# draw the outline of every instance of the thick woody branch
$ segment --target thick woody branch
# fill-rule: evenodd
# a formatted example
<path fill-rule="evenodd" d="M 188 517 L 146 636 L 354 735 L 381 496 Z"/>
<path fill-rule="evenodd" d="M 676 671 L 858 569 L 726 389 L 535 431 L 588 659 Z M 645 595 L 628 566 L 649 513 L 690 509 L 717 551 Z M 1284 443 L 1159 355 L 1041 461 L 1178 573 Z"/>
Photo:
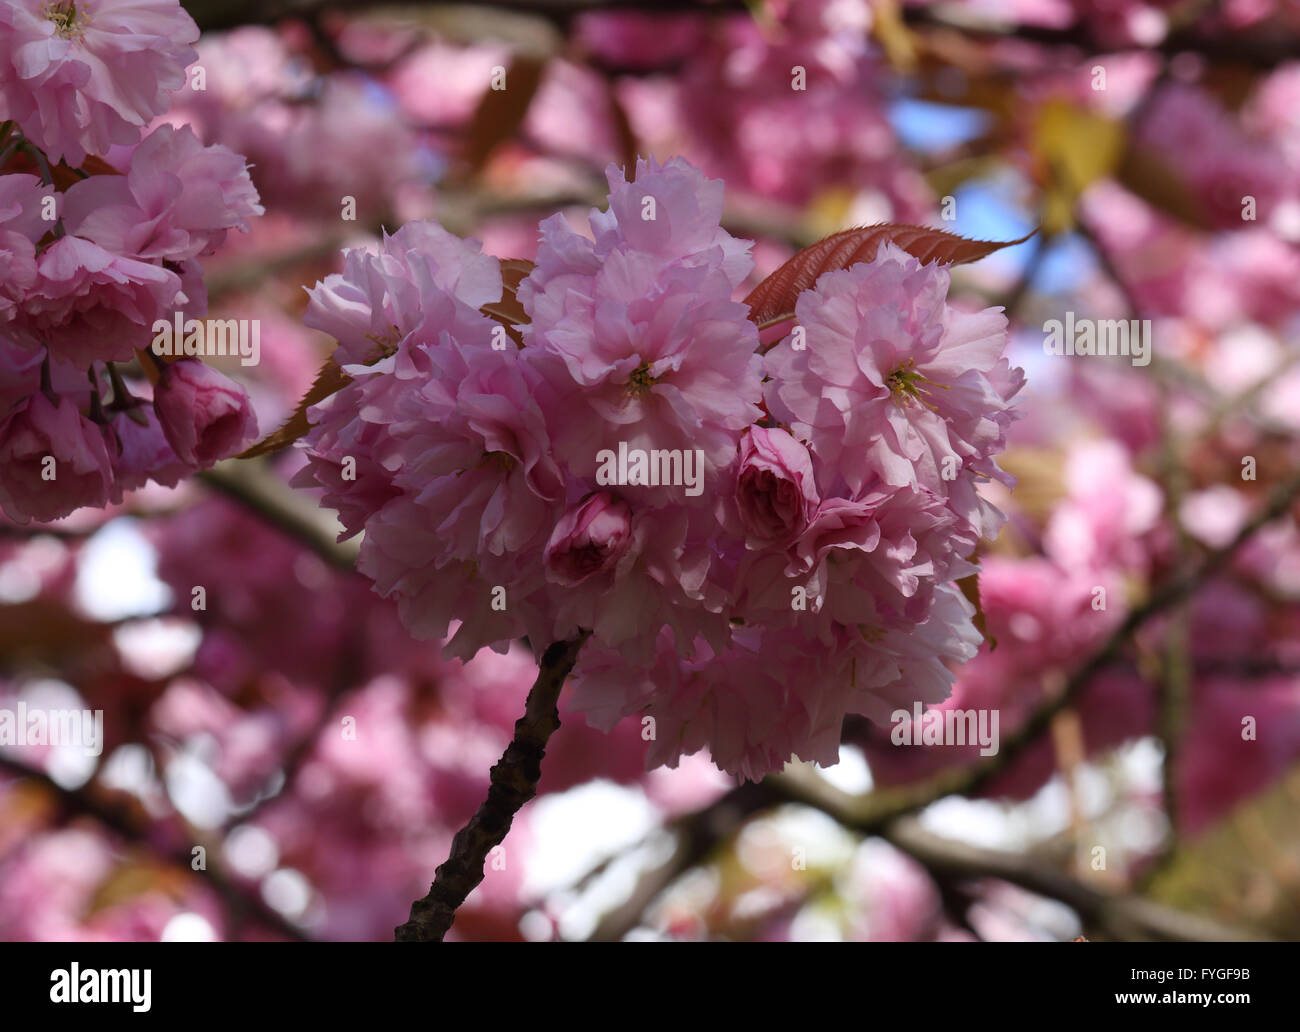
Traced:
<path fill-rule="evenodd" d="M 518 810 L 536 795 L 546 744 L 559 726 L 558 697 L 589 631 L 572 640 L 553 644 L 547 648 L 539 665 L 539 673 L 526 701 L 524 715 L 516 722 L 513 740 L 490 773 L 491 786 L 486 801 L 453 840 L 449 859 L 438 867 L 428 895 L 412 904 L 409 920 L 394 931 L 397 941 L 440 942 L 454 920 L 455 912 L 484 877 L 484 864 L 490 851 L 504 839 Z"/>

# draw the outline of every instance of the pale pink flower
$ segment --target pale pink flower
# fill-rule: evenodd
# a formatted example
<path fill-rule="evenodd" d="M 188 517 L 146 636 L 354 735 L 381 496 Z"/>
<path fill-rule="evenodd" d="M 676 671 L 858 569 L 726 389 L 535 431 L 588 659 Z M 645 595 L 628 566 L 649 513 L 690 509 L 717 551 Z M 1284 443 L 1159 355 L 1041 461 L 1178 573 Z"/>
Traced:
<path fill-rule="evenodd" d="M 165 123 L 152 131 L 134 150 L 126 176 L 97 175 L 73 184 L 65 193 L 64 221 L 67 232 L 89 239 L 111 251 L 143 259 L 181 261 L 214 252 L 232 227 L 248 232 L 248 218 L 264 213 L 242 157 L 222 145 L 203 146 L 188 126 L 178 130 Z"/>
<path fill-rule="evenodd" d="M 115 412 L 108 426 L 117 443 L 112 459 L 113 481 L 110 501 L 121 503 L 124 492 L 140 488 L 150 481 L 171 487 L 184 477 L 194 472 L 196 467 L 179 459 L 169 443 L 152 406 L 141 402 L 130 409 Z"/>
<path fill-rule="evenodd" d="M 379 254 L 352 253 L 346 270 L 313 291 L 310 323 L 335 335 L 351 384 L 309 412 L 308 465 L 295 482 L 323 486 L 350 534 L 364 529 L 359 565 L 418 638 L 449 638 L 443 654 L 464 657 L 526 635 L 534 649 L 588 633 L 575 701 L 597 727 L 646 713 L 660 723 L 652 764 L 707 747 L 722 768 L 752 778 L 779 767 L 792 755 L 833 763 L 846 713 L 888 714 L 897 705 L 943 700 L 953 684 L 951 668 L 977 651 L 972 607 L 952 581 L 969 574 L 976 540 L 997 523 L 975 482 L 993 476 L 1021 375 L 1002 359 L 1007 327 L 998 311 L 966 315 L 946 306 L 947 273 L 887 249 L 875 263 L 828 276 L 799 300 L 827 329 L 808 334 L 826 361 L 773 367 L 768 410 L 791 426 L 764 426 L 756 331 L 743 306 L 731 300 L 750 269 L 747 245 L 721 230 L 721 186 L 676 160 L 639 163 L 633 182 L 610 169 L 610 210 L 590 215 L 591 240 L 557 216 L 543 222 L 537 265 L 517 291 L 530 320 L 519 349 L 477 307 L 500 296 L 499 272 L 476 248 L 432 227 L 386 239 Z M 681 484 L 611 481 L 607 456 L 645 451 L 702 457 L 701 482 L 680 462 Z M 882 422 L 906 457 L 873 462 L 871 435 Z M 931 389 L 952 394 L 937 404 L 892 416 Z M 838 425 L 803 417 L 818 416 L 829 406 Z"/>
<path fill-rule="evenodd" d="M 1152 547 L 1149 537 L 1161 517 L 1163 497 L 1156 483 L 1134 471 L 1130 457 L 1118 443 L 1108 441 L 1083 444 L 1072 449 L 1065 462 L 1066 499 L 1053 511 L 1043 535 L 1045 553 L 1066 569 L 1117 569 L 1144 571 L 1149 567 Z"/>
<path fill-rule="evenodd" d="M 735 494 L 736 506 L 751 547 L 774 542 L 787 541 L 801 534 L 816 514 L 820 499 L 815 482 L 811 458 L 805 448 L 785 431 L 755 426 L 741 439 Z"/>
<path fill-rule="evenodd" d="M 13 318 L 22 299 L 35 282 L 37 273 L 35 243 L 55 224 L 41 219 L 46 193 L 53 195 L 52 188 L 43 186 L 36 176 L 21 174 L 0 175 L 0 324 Z"/>
<path fill-rule="evenodd" d="M 73 166 L 80 165 L 87 153 L 104 155 L 113 144 L 134 144 L 147 123 L 166 109 L 168 95 L 185 84 L 185 69 L 197 56 L 192 45 L 200 35 L 193 19 L 175 0 L 13 0 L 0 6 L 0 120 L 11 119 L 55 161 L 64 158 Z"/>
<path fill-rule="evenodd" d="M 684 659 L 668 634 L 660 637 L 654 665 L 642 671 L 628 668 L 622 656 L 589 647 L 580 660 L 574 680 L 574 704 L 594 727 L 609 731 L 626 715 L 637 714 L 653 719 L 654 736 L 646 764 L 676 767 L 681 757 L 707 748 L 715 764 L 726 772 L 754 780 L 785 765 L 792 757 L 830 764 L 836 762 L 843 711 L 827 704 L 825 668 L 817 652 L 801 652 L 798 634 L 747 629 L 737 632 L 729 649 L 716 650 L 702 640 L 694 643 L 694 659 Z M 799 655 L 800 678 L 797 688 L 783 671 Z"/>
<path fill-rule="evenodd" d="M 543 401 L 557 446 L 575 476 L 593 477 L 598 451 L 625 443 L 630 450 L 702 450 L 709 480 L 734 459 L 739 434 L 759 418 L 760 387 L 756 329 L 730 295 L 749 270 L 748 242 L 736 240 L 719 227 L 723 184 L 707 180 L 679 158 L 662 165 L 639 161 L 636 180 L 628 184 L 617 169 L 609 168 L 610 210 L 589 215 L 595 243 L 580 236 L 558 215 L 544 221 L 537 265 L 517 293 L 532 321 L 525 331 L 525 357 L 541 371 L 549 390 Z M 627 496 L 650 506 L 684 498 L 683 493 L 633 487 Z"/>
<path fill-rule="evenodd" d="M 1300 63 L 1291 62 L 1281 66 L 1261 79 L 1243 111 L 1243 116 L 1247 126 L 1275 143 L 1287 157 L 1293 167 L 1300 163 Z"/>
<path fill-rule="evenodd" d="M 45 355 L 41 349 L 22 347 L 0 336 L 0 417 L 5 416 L 11 407 L 37 391 L 40 381 L 40 371 Z"/>
<path fill-rule="evenodd" d="M 1247 197 L 1253 198 L 1256 220 L 1266 223 L 1276 214 L 1276 205 L 1290 190 L 1292 177 L 1280 152 L 1265 141 L 1253 138 L 1204 91 L 1185 85 L 1168 85 L 1158 91 L 1146 109 L 1139 127 L 1139 141 L 1162 161 L 1190 188 L 1205 218 L 1216 228 L 1234 229 L 1248 228 L 1252 223 L 1243 219 Z"/>
<path fill-rule="evenodd" d="M 635 251 L 654 256 L 668 263 L 680 260 L 688 265 L 720 266 L 733 287 L 740 283 L 751 267 L 750 241 L 735 238 L 720 226 L 725 188 L 722 179 L 709 179 L 684 159 L 673 158 L 662 164 L 653 159 L 638 158 L 634 180 L 628 180 L 623 170 L 612 164 L 605 169 L 609 191 L 609 205 L 606 211 L 593 210 L 589 216 L 597 256 L 605 257 L 616 251 Z"/>
<path fill-rule="evenodd" d="M 474 312 L 458 327 L 443 331 L 440 343 L 411 349 L 414 360 L 429 363 L 429 377 L 402 398 L 390 430 L 402 440 L 403 462 L 393 482 L 410 495 L 425 513 L 430 526 L 445 536 L 447 555 L 463 559 L 505 557 L 540 548 L 548 534 L 564 489 L 534 395 L 537 378 L 514 350 L 495 352 L 478 340 L 487 319 Z"/>
<path fill-rule="evenodd" d="M 22 235 L 0 227 L 0 325 L 15 316 L 21 298 L 30 290 L 36 279 L 35 249 L 33 243 Z"/>
<path fill-rule="evenodd" d="M 853 688 L 848 712 L 860 713 L 878 723 L 887 723 L 895 709 L 909 707 L 918 700 L 926 704 L 938 704 L 949 696 L 956 677 L 954 670 L 977 655 L 982 636 L 972 623 L 974 608 L 956 584 L 949 582 L 935 585 L 927 616 L 915 626 L 837 625 L 836 673 Z"/>
<path fill-rule="evenodd" d="M 584 629 L 592 631 L 593 645 L 619 649 L 626 662 L 639 665 L 650 663 L 656 640 L 646 629 L 668 628 L 684 655 L 698 638 L 719 650 L 728 638 L 727 599 L 715 576 L 717 559 L 714 548 L 719 529 L 710 508 L 678 505 L 664 507 L 632 509 L 630 541 L 619 545 L 619 560 L 574 586 L 552 586 L 528 599 L 544 616 L 529 633 L 533 638 L 566 639 Z"/>
<path fill-rule="evenodd" d="M 391 409 L 366 412 L 383 426 L 374 446 L 392 472 L 391 488 L 397 493 L 366 520 L 360 567 L 373 575 L 382 594 L 396 596 L 409 626 L 422 637 L 444 637 L 451 619 L 462 621 L 452 653 L 467 658 L 479 647 L 519 635 L 525 597 L 543 584 L 541 552 L 564 502 L 564 487 L 534 395 L 537 375 L 512 350 L 492 351 L 483 325 L 491 321 L 467 309 L 457 322 L 443 328 L 429 345 L 410 344 L 380 366 L 407 383 Z M 508 611 L 492 604 L 492 588 L 505 588 Z M 310 434 L 305 444 L 310 452 L 328 440 Z M 472 640 L 477 643 L 466 651 L 454 651 Z M 327 455 L 324 461 L 337 462 L 341 456 Z"/>
<path fill-rule="evenodd" d="M 687 63 L 676 83 L 678 116 L 704 169 L 726 180 L 729 188 L 802 209 L 824 192 L 850 184 L 869 197 L 881 220 L 916 222 L 924 218 L 933 200 L 923 178 L 900 157 L 900 146 L 889 120 L 878 60 L 867 44 L 871 13 L 869 4 L 836 0 L 803 0 L 771 10 L 775 24 L 766 28 L 747 16 L 713 19 L 708 40 Z M 798 87 L 796 68 L 802 69 L 802 89 Z"/>
<path fill-rule="evenodd" d="M 574 705 L 595 728 L 610 729 L 629 714 L 653 718 L 655 735 L 647 764 L 676 766 L 682 756 L 707 748 L 714 763 L 726 772 L 752 780 L 782 768 L 792 758 L 832 765 L 837 762 L 843 719 L 851 711 L 887 721 L 893 710 L 918 698 L 937 703 L 950 692 L 953 676 L 947 664 L 972 658 L 980 636 L 970 623 L 971 606 L 954 587 L 943 587 L 931 618 L 909 631 L 881 633 L 867 642 L 856 628 L 845 630 L 830 650 L 798 629 L 737 628 L 724 647 L 697 638 L 687 656 L 668 631 L 661 634 L 650 665 L 629 668 L 625 654 L 587 645 L 574 677 Z M 797 681 L 788 673 L 797 668 Z"/>
<path fill-rule="evenodd" d="M 804 331 L 803 348 L 796 348 L 794 334 L 768 353 L 766 395 L 769 411 L 810 447 L 815 458 L 842 477 L 851 492 L 857 493 L 877 478 L 890 486 L 924 487 L 948 499 L 956 511 L 984 533 L 996 527 L 996 515 L 973 491 L 976 476 L 1010 482 L 992 459 L 1005 446 L 1006 429 L 1015 417 L 1008 403 L 1023 384 L 1023 371 L 1011 368 L 1003 355 L 1008 340 L 1006 319 L 997 308 L 968 314 L 946 304 L 949 271 L 938 264 L 924 265 L 892 244 L 885 244 L 873 261 L 826 273 L 796 300 L 796 326 Z"/>
<path fill-rule="evenodd" d="M 401 462 L 401 443 L 389 432 L 389 414 L 397 404 L 396 398 L 406 385 L 393 376 L 360 374 L 340 390 L 310 408 L 312 427 L 303 445 L 308 461 L 291 481 L 294 486 L 304 488 L 323 487 L 322 504 L 336 510 L 344 528 L 339 539 L 355 536 L 375 512 L 402 492 L 393 485 L 393 477 Z"/>
<path fill-rule="evenodd" d="M 180 277 L 170 270 L 111 252 L 93 242 L 67 235 L 52 242 L 37 258 L 37 279 L 23 299 L 13 324 L 15 335 L 25 343 L 46 345 L 51 353 L 82 367 L 93 361 L 130 361 L 137 349 L 148 345 L 152 323 L 186 300 Z"/>
<path fill-rule="evenodd" d="M 788 573 L 806 577 L 811 596 L 824 600 L 823 613 L 844 625 L 876 624 L 894 618 L 920 622 L 928 612 L 935 585 L 974 571 L 964 558 L 973 552 L 977 538 L 934 493 L 903 488 L 890 491 L 873 491 L 858 499 L 826 499 L 803 535 L 791 546 Z"/>
<path fill-rule="evenodd" d="M 309 291 L 310 299 L 304 323 L 330 335 L 340 343 L 335 358 L 341 365 L 364 364 L 394 352 L 399 342 L 424 323 L 435 336 L 441 322 L 448 320 L 456 303 L 475 309 L 501 299 L 502 285 L 498 259 L 481 253 L 479 242 L 455 237 L 435 222 L 412 222 L 384 238 L 377 254 L 356 247 L 346 252 L 344 272 L 329 275 Z M 485 320 L 481 322 L 483 347 L 490 345 L 493 325 Z"/>

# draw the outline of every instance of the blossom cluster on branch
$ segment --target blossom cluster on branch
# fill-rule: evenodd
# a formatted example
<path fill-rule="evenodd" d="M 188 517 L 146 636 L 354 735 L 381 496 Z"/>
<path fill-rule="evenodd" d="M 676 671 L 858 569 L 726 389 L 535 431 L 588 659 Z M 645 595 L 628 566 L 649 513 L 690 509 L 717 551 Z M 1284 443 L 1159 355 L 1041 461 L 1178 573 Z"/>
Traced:
<path fill-rule="evenodd" d="M 230 229 L 249 230 L 248 219 L 264 212 L 242 157 L 221 144 L 203 145 L 189 127 L 150 123 L 168 109 L 171 95 L 184 88 L 198 28 L 178 4 L 165 1 L 82 3 L 23 0 L 0 10 L 0 383 L 0 510 L 17 522 L 56 520 L 80 507 L 105 505 L 149 481 L 168 485 L 241 449 L 257 436 L 257 422 L 243 388 L 193 356 L 159 368 L 152 355 L 144 358 L 152 383 L 130 383 L 116 365 L 130 363 L 156 340 L 159 326 L 183 325 L 206 313 L 207 298 L 198 258 L 219 249 Z"/>
<path fill-rule="evenodd" d="M 407 224 L 372 254 L 352 251 L 345 272 L 328 277 L 313 290 L 306 322 L 340 341 L 334 357 L 352 382 L 311 409 L 302 484 L 321 485 L 351 534 L 365 530 L 359 564 L 381 593 L 398 598 L 406 624 L 420 637 L 441 638 L 455 627 L 447 650 L 461 658 L 525 635 L 536 647 L 590 630 L 593 638 L 577 672 L 577 698 L 597 727 L 639 712 L 654 726 L 652 760 L 669 762 L 705 746 L 723 769 L 755 778 L 797 756 L 834 763 L 842 718 L 851 711 L 885 718 L 899 702 L 942 700 L 952 681 L 948 665 L 975 654 L 974 610 L 954 582 L 976 570 L 969 561 L 979 540 L 995 533 L 1000 515 L 978 495 L 978 481 L 1006 477 L 995 466 L 1024 376 L 1005 360 L 1006 320 L 1000 311 L 962 312 L 947 304 L 948 271 L 884 243 L 871 261 L 826 273 L 798 296 L 792 333 L 763 356 L 747 307 L 731 298 L 750 270 L 749 246 L 720 227 L 724 187 L 678 158 L 661 164 L 640 160 L 631 180 L 611 166 L 608 212 L 592 211 L 588 239 L 557 215 L 542 222 L 538 260 L 514 293 L 524 314 L 517 345 L 482 308 L 503 296 L 499 263 L 432 223 Z"/>
<path fill-rule="evenodd" d="M 250 25 L 178 0 L 14 0 L 0 7 L 0 938 L 389 938 L 446 860 L 469 895 L 442 926 L 451 938 L 1005 939 L 1124 933 L 1085 903 L 1113 891 L 1149 910 L 1204 911 L 1293 938 L 1294 767 L 1300 755 L 1300 480 L 1273 505 L 1300 462 L 1300 73 L 1294 3 L 1037 0 L 963 5 L 875 0 L 781 0 L 666 10 L 600 4 L 352 5 L 245 4 Z M 524 701 L 546 655 L 579 655 L 541 761 L 508 768 L 517 814 L 489 807 L 497 844 L 485 855 L 454 844 L 489 796 L 489 770 L 548 698 Z M 244 317 L 261 328 L 261 358 L 247 367 L 151 342 Z M 104 717 L 97 752 L 12 738 L 18 716 L 78 709 Z M 1143 358 L 1050 349 L 1043 335 L 1061 325 L 1129 331 Z M 946 835 L 956 867 L 896 817 L 924 809 L 926 836 Z M 997 257 L 971 237 L 1020 238 Z"/>

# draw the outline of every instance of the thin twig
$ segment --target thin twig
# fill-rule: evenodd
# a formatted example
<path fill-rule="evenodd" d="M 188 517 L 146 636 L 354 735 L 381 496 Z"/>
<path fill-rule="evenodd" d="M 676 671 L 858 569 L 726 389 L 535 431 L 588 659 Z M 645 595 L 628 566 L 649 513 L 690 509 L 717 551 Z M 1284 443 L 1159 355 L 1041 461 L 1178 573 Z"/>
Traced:
<path fill-rule="evenodd" d="M 211 469 L 197 474 L 198 479 L 247 508 L 270 524 L 310 549 L 336 569 L 353 570 L 359 549 L 358 538 L 340 542 L 336 538 L 342 527 L 328 511 L 317 507 L 309 495 L 297 492 L 262 463 L 228 459 Z"/>
<path fill-rule="evenodd" d="M 1056 714 L 1076 703 L 1098 672 L 1113 664 L 1132 637 L 1146 622 L 1178 605 L 1229 564 L 1236 552 L 1261 528 L 1285 513 L 1300 496 L 1300 470 L 1276 488 L 1267 503 L 1243 526 L 1229 543 L 1204 555 L 1200 562 L 1182 572 L 1173 574 L 1153 591 L 1145 603 L 1131 610 L 1105 643 L 1067 678 L 1062 692 L 1039 707 L 1014 733 L 1004 739 L 1000 751 L 979 764 L 950 771 L 913 784 L 857 796 L 845 793 L 819 778 L 801 778 L 787 774 L 772 777 L 788 801 L 801 802 L 835 815 L 844 825 L 865 832 L 877 832 L 891 821 L 953 794 L 968 795 L 979 791 L 1035 741 L 1050 725 Z"/>
<path fill-rule="evenodd" d="M 1251 941 L 1266 938 L 1256 931 L 1226 925 L 1137 896 L 1106 893 L 1022 855 L 987 849 L 937 836 L 923 829 L 915 818 L 906 818 L 890 824 L 883 834 L 887 841 L 936 874 L 947 877 L 994 878 L 1013 884 L 1036 894 L 1065 903 L 1078 913 L 1085 925 L 1095 927 L 1112 939 L 1147 941 Z"/>
<path fill-rule="evenodd" d="M 191 851 L 187 848 L 168 849 L 159 844 L 153 828 L 141 824 L 128 807 L 103 798 L 93 784 L 74 789 L 64 787 L 43 771 L 0 754 L 0 768 L 18 778 L 33 781 L 55 796 L 66 810 L 90 817 L 107 830 L 126 840 L 141 845 L 171 865 L 191 872 L 206 881 L 223 901 L 233 923 L 250 917 L 287 938 L 297 941 L 311 941 L 306 931 L 267 904 L 255 890 L 247 890 L 228 877 L 213 854 L 214 850 L 208 848 L 205 867 L 193 868 Z"/>

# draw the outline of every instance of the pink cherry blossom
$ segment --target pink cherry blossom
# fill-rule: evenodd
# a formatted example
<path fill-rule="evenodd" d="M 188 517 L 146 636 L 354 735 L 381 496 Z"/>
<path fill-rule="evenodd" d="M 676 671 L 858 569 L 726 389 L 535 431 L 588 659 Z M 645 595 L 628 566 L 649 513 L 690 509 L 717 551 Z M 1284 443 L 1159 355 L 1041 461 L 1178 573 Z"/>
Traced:
<path fill-rule="evenodd" d="M 167 439 L 152 406 L 142 403 L 112 415 L 109 426 L 118 446 L 114 451 L 111 501 L 121 503 L 124 492 L 139 488 L 151 481 L 167 486 L 175 486 L 179 480 L 195 471 L 195 466 L 179 459 Z"/>
<path fill-rule="evenodd" d="M 572 586 L 616 564 L 626 552 L 631 542 L 631 526 L 630 511 L 627 505 L 606 492 L 599 492 L 564 514 L 557 523 L 545 548 L 543 558 L 549 577 L 555 582 Z"/>
<path fill-rule="evenodd" d="M 1277 204 L 1288 191 L 1289 172 L 1280 154 L 1265 142 L 1248 136 L 1203 90 L 1176 85 L 1160 88 L 1146 110 L 1140 127 L 1141 141 L 1182 178 L 1191 189 L 1207 220 L 1216 228 L 1245 228 L 1251 224 L 1243 218 L 1247 196 L 1255 199 L 1255 218 L 1266 223 L 1274 217 Z"/>
<path fill-rule="evenodd" d="M 195 60 L 198 28 L 176 0 L 17 0 L 0 9 L 0 120 L 15 119 L 26 135 L 44 149 L 53 161 L 63 157 L 73 166 L 81 164 L 87 153 L 104 155 L 113 144 L 134 144 L 148 121 L 165 110 L 168 95 L 185 84 L 185 67 Z"/>
<path fill-rule="evenodd" d="M 784 430 L 754 427 L 742 438 L 735 494 L 736 505 L 750 545 L 789 540 L 800 535 L 812 520 L 820 502 L 810 457 L 806 449 Z"/>
<path fill-rule="evenodd" d="M 178 130 L 165 123 L 151 132 L 133 152 L 126 176 L 96 175 L 72 185 L 65 194 L 64 220 L 67 231 L 92 241 L 113 252 L 148 260 L 180 261 L 215 252 L 231 227 L 248 232 L 248 217 L 264 213 L 242 157 L 220 145 L 204 147 L 188 126 Z"/>
<path fill-rule="evenodd" d="M 153 407 L 166 440 L 179 460 L 195 468 L 206 468 L 250 445 L 257 435 L 257 422 L 246 395 L 238 385 L 203 362 L 192 359 L 183 359 L 165 367 L 155 391 Z"/>
<path fill-rule="evenodd" d="M 892 244 L 885 244 L 872 262 L 825 274 L 796 301 L 796 323 L 805 333 L 805 346 L 796 349 L 793 335 L 768 353 L 764 367 L 771 379 L 765 390 L 768 407 L 828 468 L 837 470 L 851 491 L 858 492 L 878 478 L 889 486 L 924 487 L 946 498 L 973 527 L 985 533 L 996 527 L 996 514 L 972 490 L 975 476 L 1008 482 L 992 458 L 1004 447 L 1006 431 L 1015 416 L 1008 403 L 1023 384 L 1023 373 L 1003 359 L 1007 320 L 996 308 L 968 314 L 945 304 L 950 274 L 938 264 L 923 265 Z"/>
<path fill-rule="evenodd" d="M 305 324 L 330 334 L 340 345 L 336 359 L 341 365 L 365 364 L 393 351 L 398 343 L 420 324 L 429 322 L 433 333 L 453 302 L 476 309 L 501 298 L 502 286 L 498 260 L 482 253 L 477 242 L 458 239 L 434 222 L 411 222 L 383 240 L 377 254 L 356 247 L 347 251 L 344 272 L 329 275 L 311 291 Z M 486 344 L 492 331 L 484 322 Z"/>
<path fill-rule="evenodd" d="M 36 280 L 35 244 L 51 225 L 40 218 L 44 197 L 51 188 L 43 187 L 38 177 L 22 174 L 0 175 L 0 325 L 13 318 L 20 302 Z"/>
<path fill-rule="evenodd" d="M 0 417 L 7 413 L 11 407 L 37 391 L 40 381 L 40 369 L 45 357 L 41 350 L 21 347 L 0 336 Z"/>
<path fill-rule="evenodd" d="M 40 390 L 16 405 L 0 425 L 0 507 L 8 517 L 24 524 L 33 519 L 44 522 L 59 518 L 83 506 L 102 506 L 107 502 L 112 476 L 110 456 L 103 428 L 87 419 L 67 396 L 53 402 Z"/>
<path fill-rule="evenodd" d="M 589 216 L 595 243 L 575 233 L 560 215 L 544 220 L 537 266 L 519 287 L 518 296 L 532 320 L 525 333 L 527 359 L 539 369 L 550 390 L 543 399 L 558 447 L 576 476 L 593 476 L 597 451 L 625 443 L 629 449 L 702 449 L 711 476 L 734 459 L 737 434 L 758 419 L 759 388 L 756 332 L 743 307 L 729 298 L 750 267 L 746 242 L 736 240 L 719 227 L 722 183 L 708 180 L 678 158 L 667 163 L 639 162 L 636 181 L 626 182 L 618 169 L 609 168 L 610 209 Z M 664 493 L 628 492 L 648 504 L 664 500 Z"/>
<path fill-rule="evenodd" d="M 180 277 L 173 271 L 110 251 L 90 241 L 69 235 L 55 240 L 38 256 L 36 282 L 24 297 L 12 326 L 17 339 L 32 346 L 43 344 L 64 360 L 83 366 L 95 360 L 126 361 L 149 342 L 149 329 L 157 318 L 169 316 L 174 305 L 186 301 Z"/>

